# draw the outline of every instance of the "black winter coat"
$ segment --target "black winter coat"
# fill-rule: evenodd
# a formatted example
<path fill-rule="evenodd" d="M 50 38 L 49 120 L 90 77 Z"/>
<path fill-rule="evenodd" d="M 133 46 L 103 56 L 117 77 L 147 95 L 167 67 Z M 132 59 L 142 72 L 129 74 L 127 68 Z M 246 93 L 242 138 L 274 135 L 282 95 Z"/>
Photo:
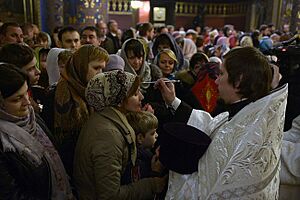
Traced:
<path fill-rule="evenodd" d="M 2 144 L 0 144 L 0 199 L 3 200 L 9 199 L 10 200 L 47 200 L 51 198 L 51 176 L 50 169 L 46 160 L 47 159 L 43 159 L 41 165 L 37 167 L 33 165 L 26 160 L 19 154 L 15 152 L 3 152 Z"/>

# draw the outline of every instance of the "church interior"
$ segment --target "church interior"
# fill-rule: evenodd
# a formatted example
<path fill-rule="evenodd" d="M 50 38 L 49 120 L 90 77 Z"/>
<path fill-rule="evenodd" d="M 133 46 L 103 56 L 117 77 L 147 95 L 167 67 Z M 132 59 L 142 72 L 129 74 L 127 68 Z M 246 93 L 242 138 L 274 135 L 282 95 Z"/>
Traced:
<path fill-rule="evenodd" d="M 237 30 L 250 31 L 258 28 L 262 24 L 267 24 L 272 23 L 279 28 L 285 23 L 289 23 L 292 30 L 297 30 L 300 22 L 300 5 L 298 0 L 180 0 L 142 0 L 138 1 L 124 0 L 53 0 L 49 1 L 45 0 L 0 0 L 0 21 L 5 22 L 13 21 L 20 24 L 27 23 L 37 24 L 41 30 L 50 33 L 57 26 L 71 25 L 77 28 L 89 25 L 94 25 L 100 21 L 106 22 L 112 19 L 118 21 L 121 29 L 133 27 L 138 23 L 149 22 L 153 23 L 155 27 L 166 25 L 174 25 L 177 30 L 181 27 L 186 29 L 191 28 L 197 24 L 201 26 L 208 26 L 218 28 L 222 27 L 226 24 L 233 24 Z"/>

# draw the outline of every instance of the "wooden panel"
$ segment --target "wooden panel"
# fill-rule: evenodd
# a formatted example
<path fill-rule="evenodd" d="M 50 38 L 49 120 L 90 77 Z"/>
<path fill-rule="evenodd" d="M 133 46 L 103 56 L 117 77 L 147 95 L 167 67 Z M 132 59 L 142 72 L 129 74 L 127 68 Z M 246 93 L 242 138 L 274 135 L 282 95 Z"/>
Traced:
<path fill-rule="evenodd" d="M 109 20 L 115 19 L 118 23 L 119 28 L 122 30 L 128 29 L 128 28 L 132 26 L 132 15 L 125 15 L 113 14 L 109 14 L 108 16 Z"/>
<path fill-rule="evenodd" d="M 201 3 L 195 3 L 177 2 L 176 4 L 176 8 L 175 13 L 176 11 L 176 16 L 194 16 L 198 14 L 199 13 L 205 13 L 205 15 L 229 16 L 244 15 L 249 7 L 250 7 L 250 4 L 246 2 L 238 3 L 218 3 L 220 4 L 212 3 L 205 4 Z"/>
<path fill-rule="evenodd" d="M 221 28 L 226 24 L 230 24 L 234 25 L 235 29 L 239 30 L 243 30 L 245 29 L 246 17 L 244 16 L 238 16 L 226 17 L 210 16 L 206 16 L 204 20 L 205 20 L 205 26 L 210 26 L 216 28 Z M 176 29 L 183 27 L 186 29 L 194 27 L 193 26 L 193 21 L 194 17 L 188 16 L 176 16 L 176 24 L 175 22 Z"/>

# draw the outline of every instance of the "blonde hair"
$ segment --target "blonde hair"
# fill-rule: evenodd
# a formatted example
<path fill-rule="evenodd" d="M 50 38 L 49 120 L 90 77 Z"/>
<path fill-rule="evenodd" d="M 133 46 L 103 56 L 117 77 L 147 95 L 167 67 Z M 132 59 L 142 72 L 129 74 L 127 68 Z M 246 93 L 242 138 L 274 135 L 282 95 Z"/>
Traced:
<path fill-rule="evenodd" d="M 253 47 L 253 41 L 251 37 L 249 36 L 243 36 L 240 42 L 240 46 L 243 47 Z"/>
<path fill-rule="evenodd" d="M 136 134 L 142 134 L 144 137 L 149 130 L 153 129 L 157 129 L 158 125 L 158 120 L 155 115 L 150 112 L 146 111 L 142 111 L 138 112 L 130 112 L 126 113 L 127 120 L 134 130 Z"/>
<path fill-rule="evenodd" d="M 159 58 L 158 62 L 160 59 L 161 54 L 166 54 L 167 55 L 172 59 L 178 64 L 178 60 L 177 60 L 176 56 L 172 50 L 168 49 L 164 49 L 160 51 L 159 54 Z"/>

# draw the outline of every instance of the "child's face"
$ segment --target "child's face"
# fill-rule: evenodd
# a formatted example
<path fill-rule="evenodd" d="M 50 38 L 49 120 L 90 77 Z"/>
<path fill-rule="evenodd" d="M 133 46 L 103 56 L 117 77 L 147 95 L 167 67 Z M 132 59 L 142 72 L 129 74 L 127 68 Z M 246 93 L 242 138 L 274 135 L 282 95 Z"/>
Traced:
<path fill-rule="evenodd" d="M 48 41 L 46 40 L 41 40 L 37 43 L 41 44 L 39 45 L 45 48 L 48 48 Z"/>
<path fill-rule="evenodd" d="M 142 136 L 142 134 L 139 135 L 141 135 L 140 140 L 141 145 L 146 148 L 151 148 L 153 147 L 155 142 L 156 142 L 158 134 L 157 135 L 156 129 L 152 129 L 146 133 L 145 136 Z"/>
<path fill-rule="evenodd" d="M 41 70 L 46 70 L 46 67 L 47 63 L 46 65 L 47 54 L 43 54 L 41 55 L 40 56 L 40 66 Z"/>

